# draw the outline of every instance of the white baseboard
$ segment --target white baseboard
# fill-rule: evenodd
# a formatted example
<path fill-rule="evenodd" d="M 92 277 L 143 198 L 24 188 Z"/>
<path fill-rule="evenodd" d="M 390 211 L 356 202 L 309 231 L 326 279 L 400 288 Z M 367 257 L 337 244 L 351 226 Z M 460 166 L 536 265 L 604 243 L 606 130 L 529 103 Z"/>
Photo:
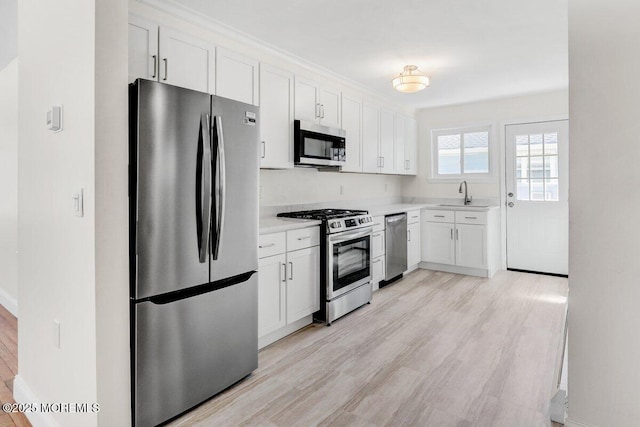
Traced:
<path fill-rule="evenodd" d="M 567 417 L 567 418 L 564 425 L 566 427 L 596 427 L 594 426 L 577 420 L 570 418 L 572 417 Z"/>
<path fill-rule="evenodd" d="M 13 384 L 13 395 L 14 399 L 17 403 L 32 404 L 39 405 L 42 403 L 36 396 L 20 375 L 16 375 Z M 28 412 L 24 414 L 34 427 L 60 427 L 58 423 L 53 418 L 50 413 L 40 412 Z"/>
<path fill-rule="evenodd" d="M 304 328 L 308 325 L 313 323 L 313 315 L 309 315 L 281 328 L 258 339 L 258 348 L 261 349 L 295 332 L 300 329 Z"/>
<path fill-rule="evenodd" d="M 12 314 L 13 316 L 18 317 L 18 304 L 17 299 L 8 294 L 6 291 L 0 288 L 0 304 Z"/>

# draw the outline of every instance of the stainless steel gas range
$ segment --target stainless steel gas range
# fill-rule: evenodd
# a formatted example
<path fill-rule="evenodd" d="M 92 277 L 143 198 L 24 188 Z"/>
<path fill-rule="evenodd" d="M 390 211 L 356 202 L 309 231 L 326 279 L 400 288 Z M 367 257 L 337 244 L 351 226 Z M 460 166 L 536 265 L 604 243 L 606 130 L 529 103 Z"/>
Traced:
<path fill-rule="evenodd" d="M 338 318 L 369 302 L 372 296 L 371 271 L 371 239 L 373 220 L 367 211 L 336 209 L 321 209 L 317 210 L 283 213 L 277 215 L 283 217 L 322 220 L 321 229 L 324 235 L 321 241 L 321 284 L 320 291 L 321 309 L 314 315 L 314 319 L 329 324 Z"/>

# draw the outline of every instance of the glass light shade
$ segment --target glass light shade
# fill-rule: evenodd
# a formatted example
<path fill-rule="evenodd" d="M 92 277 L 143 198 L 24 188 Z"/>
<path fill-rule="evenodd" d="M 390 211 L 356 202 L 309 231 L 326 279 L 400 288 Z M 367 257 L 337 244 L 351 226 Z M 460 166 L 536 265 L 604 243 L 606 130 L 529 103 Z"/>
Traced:
<path fill-rule="evenodd" d="M 410 93 L 422 90 L 429 86 L 430 82 L 430 78 L 418 70 L 416 66 L 412 65 L 406 65 L 403 72 L 392 80 L 393 88 L 401 92 Z"/>

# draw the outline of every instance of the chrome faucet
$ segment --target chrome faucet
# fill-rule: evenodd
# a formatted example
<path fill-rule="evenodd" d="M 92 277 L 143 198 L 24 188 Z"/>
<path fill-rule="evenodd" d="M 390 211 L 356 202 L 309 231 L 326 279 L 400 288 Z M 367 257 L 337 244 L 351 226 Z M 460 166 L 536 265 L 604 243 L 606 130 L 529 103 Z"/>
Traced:
<path fill-rule="evenodd" d="M 459 187 L 459 192 L 461 195 L 462 191 L 462 187 L 464 183 L 464 205 L 468 205 L 471 204 L 472 198 L 471 196 L 468 196 L 467 185 L 466 179 L 465 181 L 462 181 Z"/>

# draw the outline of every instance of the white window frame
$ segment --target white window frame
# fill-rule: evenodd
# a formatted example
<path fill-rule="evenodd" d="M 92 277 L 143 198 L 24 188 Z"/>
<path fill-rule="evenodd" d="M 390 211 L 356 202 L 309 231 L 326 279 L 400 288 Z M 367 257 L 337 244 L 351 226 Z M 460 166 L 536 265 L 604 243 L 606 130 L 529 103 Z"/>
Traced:
<path fill-rule="evenodd" d="M 448 128 L 436 129 L 431 130 L 430 143 L 430 147 L 429 151 L 430 155 L 428 181 L 441 183 L 448 182 L 458 182 L 461 180 L 466 180 L 470 182 L 495 182 L 497 179 L 497 159 L 498 155 L 497 151 L 495 131 L 493 124 L 478 124 L 472 125 Z M 462 135 L 466 133 L 484 132 L 488 132 L 488 156 L 489 168 L 487 173 L 464 173 L 464 139 Z M 438 168 L 439 153 L 438 150 L 438 137 L 446 135 L 455 135 L 456 133 L 461 135 L 461 174 L 438 174 Z"/>

